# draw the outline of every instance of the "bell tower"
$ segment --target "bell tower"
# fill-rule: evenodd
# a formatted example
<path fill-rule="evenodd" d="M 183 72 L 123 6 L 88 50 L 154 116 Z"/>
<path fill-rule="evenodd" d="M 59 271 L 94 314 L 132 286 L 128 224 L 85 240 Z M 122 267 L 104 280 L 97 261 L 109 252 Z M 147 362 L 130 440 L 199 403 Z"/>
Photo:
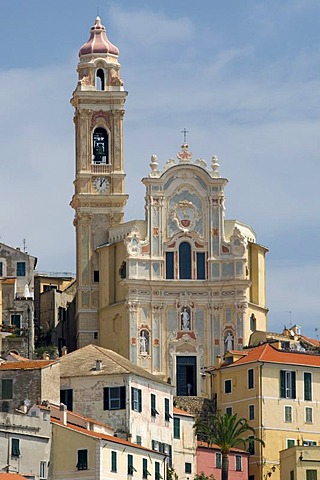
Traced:
<path fill-rule="evenodd" d="M 97 17 L 91 29 L 89 40 L 79 50 L 78 83 L 73 95 L 71 102 L 75 110 L 74 118 L 75 128 L 76 163 L 74 184 L 75 189 L 71 204 L 75 211 L 76 247 L 77 299 L 76 324 L 78 348 L 91 343 L 99 344 L 99 323 L 98 319 L 99 301 L 99 263 L 96 248 L 108 241 L 108 228 L 123 222 L 124 208 L 128 197 L 124 192 L 123 147 L 123 127 L 124 105 L 126 95 L 120 75 L 120 65 L 118 61 L 119 50 L 109 40 L 99 17 Z"/>

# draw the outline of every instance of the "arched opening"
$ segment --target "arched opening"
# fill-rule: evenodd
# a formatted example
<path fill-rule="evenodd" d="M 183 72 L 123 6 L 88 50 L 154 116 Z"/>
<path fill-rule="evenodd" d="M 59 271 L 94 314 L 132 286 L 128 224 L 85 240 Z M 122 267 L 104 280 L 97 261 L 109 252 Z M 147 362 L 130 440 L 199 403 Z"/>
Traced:
<path fill-rule="evenodd" d="M 179 247 L 179 278 L 182 279 L 191 279 L 192 277 L 192 272 L 191 251 L 191 245 L 187 242 L 182 242 Z"/>
<path fill-rule="evenodd" d="M 108 155 L 108 134 L 106 130 L 102 128 L 96 128 L 93 133 L 93 164 L 109 164 Z"/>
<path fill-rule="evenodd" d="M 98 90 L 103 91 L 105 88 L 105 77 L 104 72 L 100 67 L 96 72 L 96 90 Z"/>

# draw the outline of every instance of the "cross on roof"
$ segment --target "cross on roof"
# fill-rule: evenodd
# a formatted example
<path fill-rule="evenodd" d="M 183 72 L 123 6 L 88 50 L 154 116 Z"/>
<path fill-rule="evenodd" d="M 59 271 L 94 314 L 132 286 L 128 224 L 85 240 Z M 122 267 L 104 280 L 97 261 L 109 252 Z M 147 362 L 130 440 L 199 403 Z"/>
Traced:
<path fill-rule="evenodd" d="M 185 127 L 183 130 L 183 131 L 180 132 L 183 133 L 184 137 L 184 144 L 186 144 L 187 137 L 187 133 L 189 133 Z"/>

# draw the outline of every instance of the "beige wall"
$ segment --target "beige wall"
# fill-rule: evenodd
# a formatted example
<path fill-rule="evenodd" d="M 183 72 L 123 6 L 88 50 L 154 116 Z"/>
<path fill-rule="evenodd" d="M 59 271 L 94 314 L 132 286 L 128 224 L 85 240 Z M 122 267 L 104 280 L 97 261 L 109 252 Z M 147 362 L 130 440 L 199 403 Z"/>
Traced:
<path fill-rule="evenodd" d="M 291 480 L 290 476 L 290 472 L 293 471 L 294 473 L 294 480 L 306 479 L 306 470 L 315 470 L 317 473 L 317 478 L 320 478 L 320 447 L 311 447 L 295 446 L 280 452 L 280 476 L 281 480 Z"/>
<path fill-rule="evenodd" d="M 227 407 L 232 407 L 232 412 L 237 413 L 239 417 L 249 418 L 249 405 L 255 405 L 255 419 L 249 422 L 256 430 L 257 434 L 265 441 L 265 449 L 256 444 L 256 456 L 249 457 L 250 474 L 255 474 L 259 479 L 261 474 L 265 475 L 269 467 L 275 464 L 279 466 L 279 452 L 287 447 L 287 440 L 292 439 L 301 445 L 306 440 L 316 441 L 320 446 L 320 408 L 316 399 L 320 398 L 320 369 L 315 367 L 293 366 L 282 364 L 272 364 L 257 362 L 250 364 L 221 368 L 214 379 L 214 390 L 217 395 L 217 407 L 224 413 Z M 296 399 L 280 398 L 280 369 L 296 371 Z M 313 390 L 312 395 L 313 401 L 304 401 L 304 386 L 303 375 L 305 371 L 312 373 L 312 380 Z M 313 407 L 313 423 L 305 423 L 305 407 Z M 254 370 L 254 389 L 248 389 L 247 381 L 249 368 Z M 285 406 L 292 406 L 293 422 L 285 422 Z M 225 380 L 232 380 L 232 393 L 224 393 Z M 275 480 L 279 479 L 279 467 L 272 477 Z M 259 468 L 259 461 L 263 466 Z"/>
<path fill-rule="evenodd" d="M 190 416 L 186 416 L 181 414 L 174 413 L 174 418 L 180 418 L 180 439 L 173 438 L 172 449 L 173 447 L 173 464 L 175 471 L 178 475 L 179 478 L 183 478 L 185 475 L 185 463 L 191 463 L 192 467 L 192 473 L 191 477 L 194 477 L 197 471 L 196 444 L 196 438 L 193 427 L 195 418 Z"/>

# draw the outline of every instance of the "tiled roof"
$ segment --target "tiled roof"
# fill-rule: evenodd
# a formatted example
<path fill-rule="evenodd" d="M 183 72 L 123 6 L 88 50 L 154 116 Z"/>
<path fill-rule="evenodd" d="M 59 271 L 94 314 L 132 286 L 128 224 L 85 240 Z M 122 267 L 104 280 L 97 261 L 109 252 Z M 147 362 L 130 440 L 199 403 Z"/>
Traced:
<path fill-rule="evenodd" d="M 22 361 L 10 361 L 3 363 L 0 364 L 0 371 L 9 370 L 31 370 L 40 369 L 56 363 L 56 361 L 54 360 L 24 360 Z"/>
<path fill-rule="evenodd" d="M 174 407 L 173 408 L 173 413 L 178 415 L 189 416 L 187 417 L 192 417 L 194 418 L 195 416 L 181 409 Z"/>
<path fill-rule="evenodd" d="M 55 418 L 51 418 L 51 422 L 53 423 L 75 431 L 89 436 L 93 438 L 107 440 L 105 441 L 110 441 L 127 446 L 130 446 L 150 452 L 154 452 L 154 451 L 150 449 L 136 444 L 120 438 L 102 433 L 86 429 L 73 424 L 67 423 L 67 425 L 63 425 L 60 420 Z"/>
<path fill-rule="evenodd" d="M 60 374 L 61 378 L 75 377 L 92 376 L 117 375 L 132 374 L 163 384 L 165 383 L 158 377 L 148 372 L 143 368 L 135 365 L 125 358 L 111 350 L 91 344 L 81 348 L 61 357 L 60 358 Z M 96 361 L 101 359 L 102 365 L 101 370 L 96 370 Z"/>
<path fill-rule="evenodd" d="M 259 361 L 263 362 L 284 364 L 291 365 L 303 365 L 320 367 L 320 355 L 279 350 L 275 348 L 271 345 L 267 343 L 250 349 L 248 354 L 236 361 L 232 364 L 227 365 L 225 364 L 222 368 L 229 368 L 230 366 L 250 363 Z"/>
<path fill-rule="evenodd" d="M 86 416 L 84 416 L 80 414 L 73 411 L 68 410 L 66 414 L 70 415 L 75 418 L 80 418 L 78 419 L 95 425 L 107 427 L 109 429 L 114 430 L 114 428 L 104 423 Z M 59 405 L 50 404 L 51 418 L 60 418 L 60 405 L 58 406 Z M 43 408 L 40 405 L 39 408 Z"/>
<path fill-rule="evenodd" d="M 320 341 L 318 339 L 314 339 L 306 336 L 304 335 L 300 335 L 299 338 L 300 340 L 305 341 L 316 347 L 320 347 Z"/>
<path fill-rule="evenodd" d="M 216 450 L 220 451 L 221 450 L 219 446 L 215 444 L 213 444 L 209 446 L 207 442 L 199 441 L 198 439 L 197 443 L 197 447 L 200 448 L 204 448 L 209 449 Z M 249 454 L 250 453 L 245 450 L 238 448 L 231 448 L 231 452 L 240 452 L 244 454 L 249 455 Z"/>
<path fill-rule="evenodd" d="M 27 480 L 26 477 L 23 476 L 17 473 L 0 473 L 0 480 Z"/>

